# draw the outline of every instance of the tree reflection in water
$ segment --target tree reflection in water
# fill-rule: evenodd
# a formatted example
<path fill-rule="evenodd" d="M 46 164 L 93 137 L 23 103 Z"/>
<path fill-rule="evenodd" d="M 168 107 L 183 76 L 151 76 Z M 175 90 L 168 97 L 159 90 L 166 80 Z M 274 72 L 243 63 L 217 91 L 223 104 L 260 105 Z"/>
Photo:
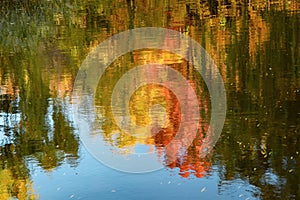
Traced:
<path fill-rule="evenodd" d="M 106 141 L 124 150 L 123 152 L 134 153 L 133 147 L 137 144 L 149 145 L 158 155 L 156 155 L 162 159 L 162 163 L 167 163 L 168 168 L 179 168 L 181 177 L 188 177 L 191 173 L 198 177 L 203 177 L 209 169 L 211 165 L 209 158 L 200 158 L 202 138 L 209 137 L 206 134 L 208 127 L 210 115 L 209 111 L 210 101 L 207 95 L 208 92 L 203 81 L 199 76 L 195 76 L 188 63 L 176 55 L 167 52 L 154 50 L 140 50 L 126 55 L 116 61 L 106 72 L 100 81 L 96 98 L 96 106 L 100 115 L 104 118 L 101 128 L 103 131 L 103 135 Z M 189 82 L 198 94 L 199 98 L 198 100 L 201 117 L 198 125 L 199 129 L 198 133 L 192 144 L 186 151 L 181 152 L 181 147 L 177 145 L 170 146 L 166 152 L 166 147 L 174 138 L 181 122 L 180 104 L 189 104 L 190 100 L 188 95 L 183 102 L 179 102 L 175 94 L 168 88 L 155 84 L 148 84 L 137 89 L 130 99 L 129 106 L 130 114 L 133 121 L 140 126 L 148 126 L 151 122 L 151 117 L 150 110 L 152 106 L 158 104 L 164 107 L 166 115 L 166 119 L 164 113 L 158 114 L 156 121 L 160 122 L 165 121 L 160 131 L 153 130 L 153 136 L 146 136 L 142 139 L 121 131 L 114 121 L 110 108 L 110 97 L 116 83 L 125 72 L 134 67 L 131 62 L 132 58 L 136 65 L 142 65 L 148 63 L 160 63 L 167 64 L 171 67 L 181 72 L 186 78 L 191 79 Z M 156 78 L 158 71 L 154 68 L 146 74 L 135 74 L 139 79 L 143 80 Z M 194 125 L 184 124 L 186 137 L 189 137 L 190 128 Z M 188 119 L 193 119 L 195 110 L 190 110 L 185 117 Z M 120 104 L 123 104 L 122 99 L 122 95 L 129 95 L 127 94 L 119 94 Z M 122 68 L 119 66 L 127 66 L 127 69 Z M 169 163 L 169 160 L 176 160 Z M 171 80 L 175 78 L 167 77 Z M 135 88 L 135 85 L 129 86 Z M 126 112 L 121 110 L 118 112 Z M 181 138 L 185 140 L 188 138 Z"/>
<path fill-rule="evenodd" d="M 49 81 L 46 71 L 39 66 L 45 62 L 38 62 L 34 55 L 20 53 L 16 55 L 19 59 L 12 59 L 9 57 L 2 57 L 2 62 L 9 62 L 7 68 L 1 68 L 0 72 L 1 76 L 0 129 L 0 136 L 1 140 L 0 147 L 0 157 L 1 167 L 0 172 L 1 186 L 0 191 L 1 199 L 7 199 L 10 197 L 16 197 L 19 199 L 34 199 L 36 195 L 33 190 L 28 166 L 28 160 L 35 161 L 43 170 L 50 171 L 66 162 L 75 167 L 77 163 L 79 143 L 78 145 L 78 138 L 75 134 L 65 107 L 65 103 L 51 95 L 53 92 L 49 86 Z M 9 68 L 14 65 L 19 66 L 15 68 Z M 42 54 L 37 55 L 42 57 Z"/>

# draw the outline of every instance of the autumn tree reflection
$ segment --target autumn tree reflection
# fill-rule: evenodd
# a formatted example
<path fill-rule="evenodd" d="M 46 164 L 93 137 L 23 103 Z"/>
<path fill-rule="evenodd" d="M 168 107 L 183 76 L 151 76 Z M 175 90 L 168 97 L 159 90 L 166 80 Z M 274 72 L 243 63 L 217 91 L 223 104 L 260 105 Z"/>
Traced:
<path fill-rule="evenodd" d="M 203 177 L 210 168 L 211 164 L 208 158 L 201 158 L 201 151 L 202 141 L 204 137 L 208 137 L 206 134 L 208 127 L 208 116 L 209 118 L 208 105 L 209 101 L 204 98 L 199 99 L 199 106 L 202 111 L 201 116 L 199 123 L 198 132 L 196 138 L 193 138 L 193 143 L 185 150 L 183 152 L 180 146 L 169 146 L 168 151 L 164 148 L 167 147 L 176 135 L 181 122 L 180 105 L 175 95 L 168 89 L 164 89 L 160 94 L 164 94 L 167 99 L 168 126 L 164 128 L 154 135 L 154 142 L 156 147 L 158 151 L 158 155 L 163 158 L 167 160 L 172 160 L 173 162 L 166 161 L 168 167 L 172 169 L 175 168 L 179 168 L 180 172 L 179 174 L 183 177 L 188 177 L 192 174 L 199 178 Z M 185 128 L 186 136 L 189 137 L 189 128 L 194 128 L 187 124 L 182 124 Z M 193 118 L 193 113 L 192 109 L 189 113 L 189 116 L 184 116 L 182 117 Z M 188 104 L 189 100 L 187 97 L 186 102 L 179 102 Z M 183 140 L 188 138 L 182 138 Z"/>
<path fill-rule="evenodd" d="M 149 145 L 151 151 L 155 151 L 160 159 L 171 169 L 176 168 L 180 170 L 179 174 L 183 177 L 188 177 L 192 174 L 197 177 L 203 177 L 210 168 L 211 164 L 208 158 L 201 158 L 201 147 L 203 138 L 208 137 L 206 134 L 210 116 L 210 101 L 207 97 L 207 90 L 203 81 L 199 76 L 195 76 L 195 73 L 190 73 L 194 70 L 186 61 L 178 56 L 168 52 L 153 50 L 139 50 L 121 57 L 113 65 L 109 67 L 100 81 L 96 97 L 95 103 L 101 118 L 101 123 L 100 127 L 103 131 L 104 139 L 111 144 L 119 148 L 122 153 L 134 153 L 134 146 L 138 144 Z M 197 94 L 201 118 L 198 124 L 198 132 L 196 138 L 190 138 L 194 143 L 184 151 L 179 144 L 171 147 L 166 152 L 166 147 L 174 138 L 178 130 L 181 123 L 181 117 L 180 104 L 187 104 L 191 101 L 189 93 L 184 99 L 184 102 L 179 102 L 175 94 L 169 89 L 160 85 L 154 84 L 148 84 L 137 89 L 131 97 L 129 104 L 130 117 L 136 125 L 143 126 L 147 126 L 151 123 L 158 123 L 157 125 L 162 128 L 158 129 L 152 128 L 152 136 L 143 136 L 142 132 L 138 137 L 125 133 L 117 126 L 112 115 L 110 105 L 111 102 L 109 96 L 111 96 L 115 85 L 125 72 L 133 68 L 132 60 L 137 64 L 141 65 L 149 63 L 159 63 L 166 64 L 178 71 L 184 76 Z M 136 74 L 140 80 L 152 79 L 159 75 L 157 69 L 153 68 L 146 74 Z M 151 111 L 151 107 L 158 104 L 163 107 L 166 111 L 156 115 L 152 115 Z M 190 128 L 193 124 L 189 125 L 187 121 L 186 124 L 182 124 L 185 128 L 186 137 L 189 137 Z M 189 110 L 186 119 L 192 119 L 194 115 L 195 110 Z M 118 94 L 119 104 L 124 104 L 121 99 L 124 99 L 123 95 L 130 95 L 122 92 L 122 94 Z M 171 40 L 165 40 L 170 43 L 175 41 Z M 130 87 L 135 88 L 134 82 Z M 174 43 L 174 48 L 179 44 Z M 172 81 L 173 77 L 167 77 Z M 124 112 L 124 110 L 120 110 L 117 112 Z M 189 138 L 182 138 L 183 141 Z M 182 88 L 182 91 L 187 89 Z"/>

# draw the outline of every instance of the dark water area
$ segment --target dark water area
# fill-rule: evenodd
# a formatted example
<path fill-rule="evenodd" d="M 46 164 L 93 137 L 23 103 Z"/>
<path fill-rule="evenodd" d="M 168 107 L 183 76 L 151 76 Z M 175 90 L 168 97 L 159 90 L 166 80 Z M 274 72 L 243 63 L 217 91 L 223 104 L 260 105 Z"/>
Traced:
<path fill-rule="evenodd" d="M 218 1 L 168 0 L 117 0 L 48 1 L 32 0 L 2 0 L 0 4 L 0 199 L 180 199 L 300 199 L 300 15 L 300 2 L 293 0 L 244 1 L 222 0 Z M 198 42 L 213 59 L 223 79 L 227 98 L 227 107 L 225 123 L 220 138 L 209 154 L 204 159 L 198 154 L 202 144 L 201 137 L 196 137 L 191 146 L 173 162 L 166 164 L 163 169 L 149 173 L 135 174 L 120 172 L 104 165 L 93 157 L 80 139 L 72 108 L 73 85 L 82 63 L 89 53 L 109 37 L 127 30 L 143 27 L 161 27 L 178 31 Z M 120 132 L 110 109 L 112 92 L 119 79 L 129 70 L 137 66 L 152 63 L 164 64 L 180 72 L 191 84 L 195 90 L 200 104 L 200 135 L 205 135 L 210 121 L 211 99 L 205 83 L 188 62 L 179 56 L 166 51 L 151 49 L 140 49 L 126 54 L 115 60 L 106 70 L 98 85 L 94 101 L 97 117 L 97 129 L 105 144 L 117 149 L 116 154 L 127 155 L 138 151 L 154 153 L 163 158 L 165 146 L 173 139 L 180 124 L 180 111 L 175 95 L 166 88 L 151 84 L 138 88 L 129 101 L 130 115 L 136 124 L 144 126 L 150 123 L 149 110 L 153 104 L 161 104 L 168 117 L 155 116 L 158 122 L 165 121 L 167 125 L 157 135 L 136 137 Z M 154 70 L 148 74 L 137 74 L 142 79 L 156 75 Z M 165 38 L 165 43 L 172 44 L 172 40 Z M 120 103 L 125 96 L 118 97 Z"/>

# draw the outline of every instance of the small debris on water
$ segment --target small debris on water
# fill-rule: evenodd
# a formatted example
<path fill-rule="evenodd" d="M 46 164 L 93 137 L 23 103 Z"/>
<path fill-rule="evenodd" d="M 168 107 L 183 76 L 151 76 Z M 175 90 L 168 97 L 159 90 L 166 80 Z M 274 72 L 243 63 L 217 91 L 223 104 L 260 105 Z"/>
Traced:
<path fill-rule="evenodd" d="M 206 187 L 205 187 L 201 189 L 201 192 L 204 192 L 206 189 Z"/>

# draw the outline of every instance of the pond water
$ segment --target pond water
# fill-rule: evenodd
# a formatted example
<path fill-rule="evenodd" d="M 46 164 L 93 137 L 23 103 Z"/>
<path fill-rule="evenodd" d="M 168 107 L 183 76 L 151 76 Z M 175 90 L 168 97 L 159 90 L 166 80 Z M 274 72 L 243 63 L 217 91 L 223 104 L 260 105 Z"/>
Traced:
<path fill-rule="evenodd" d="M 0 4 L 0 193 L 0 199 L 199 199 L 300 199 L 300 12 L 300 2 L 293 0 L 244 1 L 222 0 L 218 1 L 206 0 L 197 1 L 189 0 L 111 0 L 35 1 L 23 0 L 2 0 Z M 148 48 L 129 52 L 115 59 L 105 71 L 98 83 L 92 104 L 95 108 L 94 132 L 90 136 L 101 138 L 102 144 L 111 149 L 113 155 L 126 156 L 136 153 L 151 153 L 159 159 L 164 167 L 157 171 L 133 174 L 119 171 L 96 159 L 82 141 L 78 125 L 74 119 L 74 84 L 81 65 L 90 52 L 109 37 L 127 30 L 143 27 L 160 27 L 175 30 L 197 41 L 213 59 L 223 79 L 227 98 L 226 118 L 221 135 L 213 149 L 204 157 L 200 156 L 204 138 L 208 137 L 212 100 L 205 82 L 190 62 L 172 52 Z M 120 129 L 111 109 L 112 96 L 116 84 L 129 71 L 140 65 L 150 63 L 165 65 L 181 73 L 194 89 L 199 103 L 200 117 L 197 121 L 199 128 L 197 136 L 184 152 L 168 153 L 165 148 L 174 138 L 182 120 L 179 103 L 190 105 L 189 97 L 178 103 L 178 96 L 162 85 L 150 84 L 141 86 L 129 97 L 126 92 L 118 93 L 115 101 L 116 105 L 122 105 L 124 99 L 129 98 L 129 110 L 132 121 L 142 128 L 155 120 L 162 127 L 155 136 L 140 130 L 137 134 L 128 134 Z M 143 80 L 156 77 L 160 69 L 154 69 L 135 75 Z M 178 46 L 177 42 L 166 36 L 162 44 Z M 188 119 L 195 119 L 192 108 L 187 114 Z M 114 112 L 121 114 L 125 112 L 122 106 Z M 171 85 L 177 79 L 169 76 Z M 132 89 L 125 84 L 124 91 Z M 137 43 L 144 38 L 135 38 Z M 82 116 L 90 114 L 86 110 Z M 171 162 L 165 161 L 173 156 Z M 162 105 L 151 110 L 157 104 Z M 206 73 L 214 73 L 212 69 Z"/>

